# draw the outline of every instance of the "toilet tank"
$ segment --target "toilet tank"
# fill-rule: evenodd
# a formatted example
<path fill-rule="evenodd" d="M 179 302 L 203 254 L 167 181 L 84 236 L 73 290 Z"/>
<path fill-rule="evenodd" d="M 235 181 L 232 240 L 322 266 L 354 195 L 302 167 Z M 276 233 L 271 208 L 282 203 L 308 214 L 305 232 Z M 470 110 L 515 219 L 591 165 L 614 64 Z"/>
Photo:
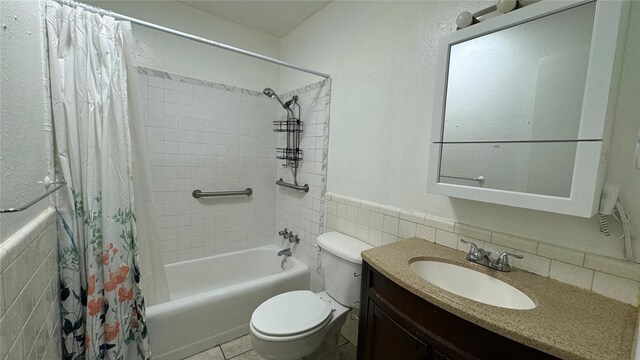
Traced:
<path fill-rule="evenodd" d="M 361 265 L 362 263 L 361 252 L 368 249 L 372 248 L 372 246 L 350 236 L 337 232 L 328 232 L 318 236 L 317 243 L 320 248 L 320 265 L 323 272 L 325 290 L 330 296 L 341 304 L 348 307 L 353 307 L 354 303 L 359 300 L 360 295 Z"/>

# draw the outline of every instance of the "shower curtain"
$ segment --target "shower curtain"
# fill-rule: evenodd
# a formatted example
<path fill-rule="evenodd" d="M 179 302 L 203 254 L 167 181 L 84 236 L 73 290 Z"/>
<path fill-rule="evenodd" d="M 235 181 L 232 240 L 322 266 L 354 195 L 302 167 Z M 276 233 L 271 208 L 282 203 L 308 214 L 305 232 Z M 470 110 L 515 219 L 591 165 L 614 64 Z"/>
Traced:
<path fill-rule="evenodd" d="M 75 9 L 47 0 L 46 22 L 49 50 L 49 67 L 57 165 L 67 184 L 68 192 L 60 194 L 55 203 L 61 218 L 59 245 L 60 290 L 64 359 L 150 359 L 150 353 L 145 320 L 145 300 L 155 304 L 169 299 L 164 272 L 162 242 L 157 235 L 149 172 L 145 149 L 144 126 L 136 96 L 137 81 L 131 48 L 132 40 L 130 24 L 80 9 Z"/>

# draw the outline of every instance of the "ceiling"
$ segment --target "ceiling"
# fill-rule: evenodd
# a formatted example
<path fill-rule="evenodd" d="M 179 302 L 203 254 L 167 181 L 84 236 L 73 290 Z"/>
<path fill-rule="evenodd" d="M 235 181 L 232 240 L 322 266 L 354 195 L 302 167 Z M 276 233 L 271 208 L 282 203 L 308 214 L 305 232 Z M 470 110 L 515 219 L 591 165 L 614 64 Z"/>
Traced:
<path fill-rule="evenodd" d="M 290 1 L 254 0 L 246 1 L 242 0 L 228 1 L 179 0 L 179 2 L 213 15 L 230 20 L 276 37 L 282 38 L 312 15 L 332 1 L 307 0 Z"/>

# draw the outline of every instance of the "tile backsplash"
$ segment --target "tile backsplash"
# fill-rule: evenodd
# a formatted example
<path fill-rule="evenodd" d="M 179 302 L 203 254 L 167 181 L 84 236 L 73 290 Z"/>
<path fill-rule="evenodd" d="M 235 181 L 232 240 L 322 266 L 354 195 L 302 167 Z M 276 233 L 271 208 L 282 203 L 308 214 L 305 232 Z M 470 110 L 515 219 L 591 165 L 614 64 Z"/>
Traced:
<path fill-rule="evenodd" d="M 513 259 L 512 264 L 517 268 L 573 285 L 588 289 L 605 296 L 636 306 L 638 305 L 638 291 L 640 287 L 640 264 L 592 254 L 568 248 L 480 228 L 446 219 L 434 217 L 429 215 L 345 197 L 334 194 L 327 194 L 327 207 L 328 211 L 327 224 L 328 228 L 346 233 L 370 244 L 376 246 L 415 236 L 445 246 L 466 252 L 469 247 L 458 240 L 463 239 L 468 240 L 494 253 L 505 251 L 523 255 L 523 259 Z"/>
<path fill-rule="evenodd" d="M 57 231 L 55 211 L 50 207 L 0 245 L 0 359 L 8 360 L 19 359 L 62 359 L 60 343 L 60 311 L 58 297 L 58 274 Z"/>
<path fill-rule="evenodd" d="M 350 235 L 374 246 L 378 246 L 414 236 L 461 251 L 462 257 L 469 247 L 458 240 L 463 239 L 471 241 L 495 254 L 504 251 L 522 255 L 523 259 L 511 259 L 512 265 L 517 268 L 589 290 L 616 300 L 637 306 L 640 287 L 640 264 L 633 263 L 588 253 L 568 248 L 480 228 L 447 219 L 334 194 L 327 193 L 325 198 L 327 205 L 327 228 Z M 357 343 L 357 320 L 348 319 L 341 333 L 352 343 Z"/>

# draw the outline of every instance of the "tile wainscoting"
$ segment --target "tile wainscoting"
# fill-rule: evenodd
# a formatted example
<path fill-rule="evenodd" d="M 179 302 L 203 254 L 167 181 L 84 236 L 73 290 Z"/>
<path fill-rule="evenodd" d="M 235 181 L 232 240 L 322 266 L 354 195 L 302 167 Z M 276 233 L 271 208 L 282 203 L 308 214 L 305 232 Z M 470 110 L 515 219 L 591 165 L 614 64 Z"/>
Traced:
<path fill-rule="evenodd" d="M 466 253 L 469 247 L 458 240 L 463 239 L 471 241 L 495 254 L 504 251 L 522 255 L 523 259 L 515 259 L 511 262 L 514 267 L 565 283 L 584 288 L 613 299 L 637 306 L 640 286 L 640 265 L 612 258 L 587 253 L 577 250 L 480 228 L 454 221 L 425 214 L 329 193 L 325 197 L 327 208 L 327 228 L 350 235 L 374 246 L 378 246 L 415 236 Z M 352 343 L 357 344 L 357 320 L 348 319 L 341 333 Z"/>
<path fill-rule="evenodd" d="M 0 359 L 8 360 L 17 359 L 61 359 L 60 340 L 60 313 L 58 297 L 58 263 L 56 213 L 53 209 L 49 208 L 0 245 Z"/>

